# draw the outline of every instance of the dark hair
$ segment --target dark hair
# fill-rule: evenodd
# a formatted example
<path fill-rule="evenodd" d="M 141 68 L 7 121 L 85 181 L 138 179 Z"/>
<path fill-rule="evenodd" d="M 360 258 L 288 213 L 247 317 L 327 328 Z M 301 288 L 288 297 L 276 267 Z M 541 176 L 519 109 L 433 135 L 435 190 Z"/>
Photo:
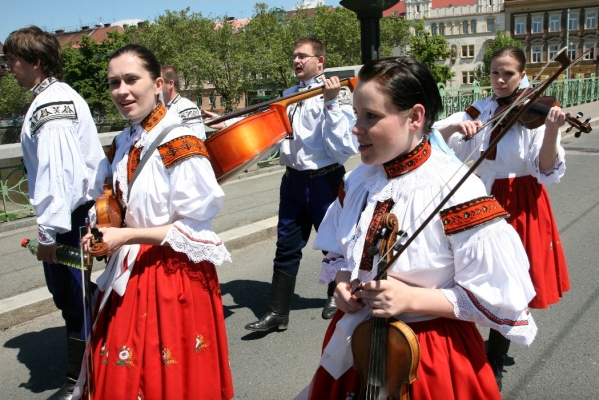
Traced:
<path fill-rule="evenodd" d="M 161 71 L 161 75 L 165 82 L 173 81 L 176 91 L 179 92 L 180 90 L 180 82 L 178 74 L 176 70 L 173 66 L 169 65 L 162 65 L 160 69 Z"/>
<path fill-rule="evenodd" d="M 438 115 L 443 109 L 442 101 L 434 78 L 428 68 L 418 61 L 410 57 L 398 57 L 367 62 L 361 69 L 358 76 L 360 82 L 375 81 L 383 88 L 392 104 L 400 111 L 411 109 L 416 104 L 421 104 L 425 109 L 425 115 L 423 129 L 423 134 L 429 134 Z"/>
<path fill-rule="evenodd" d="M 299 46 L 307 44 L 311 45 L 313 51 L 315 56 L 321 56 L 326 57 L 326 53 L 324 44 L 319 40 L 315 38 L 309 37 L 304 37 L 296 40 L 294 44 L 294 49 Z"/>
<path fill-rule="evenodd" d="M 108 62 L 124 54 L 129 53 L 134 55 L 138 57 L 142 62 L 143 67 L 148 71 L 151 78 L 155 80 L 161 76 L 160 64 L 154 53 L 145 47 L 137 44 L 130 44 L 117 49 L 110 57 Z"/>
<path fill-rule="evenodd" d="M 518 62 L 519 66 L 519 72 L 523 72 L 525 68 L 526 61 L 526 57 L 524 51 L 518 47 L 512 46 L 504 46 L 493 53 L 491 57 L 491 63 L 495 59 L 499 57 L 509 56 L 513 58 Z"/>
<path fill-rule="evenodd" d="M 35 64 L 39 59 L 42 73 L 46 77 L 54 77 L 59 80 L 63 80 L 63 68 L 62 49 L 57 39 L 53 34 L 46 32 L 35 26 L 30 26 L 12 32 L 7 38 L 4 44 L 3 49 L 4 54 L 8 56 L 21 57 L 30 64 Z"/>

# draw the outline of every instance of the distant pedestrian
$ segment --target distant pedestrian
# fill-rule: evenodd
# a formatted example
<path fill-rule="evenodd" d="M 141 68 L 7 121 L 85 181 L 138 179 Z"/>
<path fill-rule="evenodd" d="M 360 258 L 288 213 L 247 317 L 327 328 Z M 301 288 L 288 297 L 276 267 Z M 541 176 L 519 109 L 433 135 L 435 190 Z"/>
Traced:
<path fill-rule="evenodd" d="M 98 168 L 105 157 L 89 107 L 82 97 L 67 84 L 62 82 L 63 74 L 62 50 L 55 36 L 32 25 L 11 33 L 5 41 L 4 48 L 8 68 L 14 74 L 19 85 L 32 91 L 35 97 L 25 117 L 21 133 L 21 143 L 29 188 L 30 201 L 35 210 L 38 224 L 38 260 L 42 261 L 47 285 L 55 304 L 61 311 L 66 325 L 67 347 L 67 360 L 66 383 L 49 399 L 54 400 L 70 400 L 78 376 L 85 347 L 85 320 L 82 293 L 82 270 L 57 263 L 56 249 L 58 243 L 78 247 L 80 242 L 79 227 L 84 226 L 88 211 L 102 192 L 103 177 L 97 174 Z M 10 398 L 10 394 L 6 393 L 1 397 Z"/>
<path fill-rule="evenodd" d="M 167 65 L 161 65 L 161 75 L 164 81 L 162 92 L 165 105 L 169 113 L 176 115 L 195 133 L 197 137 L 204 141 L 206 137 L 205 129 L 200 109 L 192 102 L 180 94 L 180 80 L 177 71 L 173 66 Z"/>

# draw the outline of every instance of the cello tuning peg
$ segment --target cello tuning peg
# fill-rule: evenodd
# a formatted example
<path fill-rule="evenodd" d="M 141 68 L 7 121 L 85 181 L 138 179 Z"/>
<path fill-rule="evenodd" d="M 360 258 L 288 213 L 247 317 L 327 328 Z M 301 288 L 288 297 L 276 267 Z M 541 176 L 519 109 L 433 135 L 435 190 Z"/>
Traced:
<path fill-rule="evenodd" d="M 591 119 L 590 116 L 589 118 L 588 118 L 583 122 L 588 123 L 592 120 Z"/>
<path fill-rule="evenodd" d="M 578 112 L 576 117 L 579 119 L 583 117 L 585 115 L 581 112 Z"/>
<path fill-rule="evenodd" d="M 573 129 L 571 125 L 570 128 L 569 126 L 566 130 L 566 133 L 568 133 Z"/>
<path fill-rule="evenodd" d="M 581 135 L 581 131 L 578 131 L 573 135 L 577 138 L 579 138 Z"/>

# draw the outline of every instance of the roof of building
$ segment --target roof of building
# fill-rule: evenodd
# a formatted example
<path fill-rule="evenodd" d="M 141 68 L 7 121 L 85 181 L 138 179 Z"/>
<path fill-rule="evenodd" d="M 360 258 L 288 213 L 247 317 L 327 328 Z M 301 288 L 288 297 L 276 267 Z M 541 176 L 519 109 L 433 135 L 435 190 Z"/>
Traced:
<path fill-rule="evenodd" d="M 432 0 L 431 8 L 434 9 L 438 8 L 453 7 L 468 5 L 476 5 L 478 0 Z M 394 14 L 397 15 L 405 15 L 406 9 L 405 0 L 400 0 L 397 4 L 388 9 L 383 12 L 383 16 L 386 17 Z M 509 2 L 510 0 L 504 0 Z M 511 0 L 513 1 L 519 1 L 517 0 Z"/>
<path fill-rule="evenodd" d="M 108 37 L 108 32 L 115 31 L 119 33 L 124 33 L 124 29 L 120 26 L 112 26 L 109 24 L 105 24 L 104 26 L 98 25 L 92 28 L 86 26 L 82 27 L 82 30 L 74 32 L 64 32 L 64 30 L 58 30 L 54 32 L 61 46 L 71 43 L 73 48 L 78 48 L 84 34 L 85 35 L 90 36 L 95 42 L 100 43 Z"/>

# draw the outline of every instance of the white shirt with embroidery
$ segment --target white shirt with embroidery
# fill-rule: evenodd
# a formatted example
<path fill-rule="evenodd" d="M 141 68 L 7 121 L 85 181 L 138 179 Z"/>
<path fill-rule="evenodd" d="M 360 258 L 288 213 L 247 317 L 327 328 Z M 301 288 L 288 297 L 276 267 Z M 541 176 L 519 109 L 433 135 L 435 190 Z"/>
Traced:
<path fill-rule="evenodd" d="M 70 86 L 53 78 L 48 78 L 32 89 L 35 97 L 25 117 L 21 133 L 21 143 L 28 181 L 30 201 L 35 210 L 39 227 L 41 243 L 50 244 L 54 243 L 56 234 L 68 232 L 76 227 L 71 227 L 71 213 L 79 206 L 91 200 L 95 200 L 102 192 L 104 176 L 98 173 L 100 163 L 106 158 L 98 137 L 97 130 L 87 104 Z"/>
<path fill-rule="evenodd" d="M 566 170 L 565 151 L 560 144 L 561 136 L 559 132 L 557 138 L 558 154 L 550 171 L 542 173 L 539 168 L 539 154 L 544 139 L 545 125 L 535 129 L 528 129 L 517 122 L 506 134 L 497 145 L 496 160 L 485 160 L 478 166 L 477 173 L 485 184 L 489 193 L 495 179 L 499 179 L 531 175 L 537 179 L 540 184 L 548 185 L 559 182 Z M 473 139 L 466 141 L 460 133 L 453 134 L 448 141 L 449 146 L 461 161 L 477 161 L 481 153 L 488 148 L 490 141 L 490 135 L 494 124 L 490 124 L 475 135 Z M 477 120 L 484 123 L 492 117 L 498 107 L 497 100 L 492 96 L 486 99 L 477 101 L 471 105 L 481 113 Z M 438 129 L 451 124 L 473 119 L 465 112 L 458 112 L 443 120 L 437 122 L 432 126 Z"/>
<path fill-rule="evenodd" d="M 351 132 L 355 122 L 352 105 L 352 97 L 349 89 L 342 87 L 338 97 L 325 103 L 322 94 L 288 106 L 287 111 L 293 130 L 292 139 L 285 139 L 281 142 L 280 151 L 280 164 L 299 170 L 315 170 L 335 163 L 344 164 L 350 156 L 357 154 L 358 150 L 357 140 Z M 292 87 L 283 92 L 283 97 L 302 90 L 312 89 L 323 86 L 322 75 L 316 77 Z"/>
<path fill-rule="evenodd" d="M 178 116 L 184 124 L 185 124 L 193 131 L 195 135 L 203 141 L 206 141 L 206 135 L 202 117 L 201 116 L 201 112 L 197 106 L 193 102 L 188 99 L 183 97 L 179 94 L 167 105 L 168 112 Z"/>

